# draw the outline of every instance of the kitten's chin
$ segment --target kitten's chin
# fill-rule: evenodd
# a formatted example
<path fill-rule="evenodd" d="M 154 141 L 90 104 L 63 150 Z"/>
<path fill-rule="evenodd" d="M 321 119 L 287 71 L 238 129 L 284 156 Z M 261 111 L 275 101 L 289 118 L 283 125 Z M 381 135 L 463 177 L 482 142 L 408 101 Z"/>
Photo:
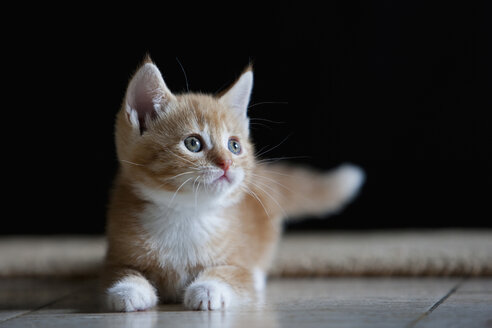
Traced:
<path fill-rule="evenodd" d="M 233 170 L 235 171 L 230 171 L 225 174 L 219 174 L 214 176 L 210 176 L 206 184 L 205 192 L 210 192 L 216 195 L 217 197 L 226 196 L 234 192 L 240 185 L 244 179 L 244 174 L 243 170 Z"/>

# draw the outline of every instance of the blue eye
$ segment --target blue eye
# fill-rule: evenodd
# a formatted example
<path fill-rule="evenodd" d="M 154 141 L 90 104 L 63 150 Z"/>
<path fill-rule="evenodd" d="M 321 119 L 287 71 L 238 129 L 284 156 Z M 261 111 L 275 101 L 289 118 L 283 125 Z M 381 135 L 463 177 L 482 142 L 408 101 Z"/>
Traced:
<path fill-rule="evenodd" d="M 236 139 L 232 138 L 228 140 L 228 148 L 233 154 L 238 155 L 241 153 L 241 147 L 240 143 Z"/>
<path fill-rule="evenodd" d="M 202 144 L 199 138 L 194 136 L 189 136 L 191 137 L 187 137 L 184 141 L 184 143 L 187 149 L 192 152 L 199 152 L 203 149 Z"/>

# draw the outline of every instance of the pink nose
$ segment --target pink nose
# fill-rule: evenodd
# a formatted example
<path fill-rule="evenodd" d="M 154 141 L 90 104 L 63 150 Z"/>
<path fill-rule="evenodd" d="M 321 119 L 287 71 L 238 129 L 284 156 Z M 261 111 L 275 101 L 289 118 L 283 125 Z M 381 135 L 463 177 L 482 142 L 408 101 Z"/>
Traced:
<path fill-rule="evenodd" d="M 217 162 L 217 166 L 224 170 L 226 173 L 232 164 L 232 160 L 230 159 L 219 159 Z"/>

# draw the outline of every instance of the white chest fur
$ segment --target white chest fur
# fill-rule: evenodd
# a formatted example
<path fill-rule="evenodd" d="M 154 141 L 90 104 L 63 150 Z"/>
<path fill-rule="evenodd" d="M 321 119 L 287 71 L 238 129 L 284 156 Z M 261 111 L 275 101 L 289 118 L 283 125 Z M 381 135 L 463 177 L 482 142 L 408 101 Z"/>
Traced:
<path fill-rule="evenodd" d="M 170 267 L 180 272 L 188 267 L 200 265 L 208 266 L 214 263 L 220 263 L 223 254 L 220 243 L 216 241 L 226 228 L 227 221 L 220 216 L 220 209 L 216 210 L 204 206 L 194 207 L 182 205 L 179 199 L 175 199 L 173 204 L 160 200 L 168 198 L 152 192 L 152 197 L 138 216 L 148 237 L 147 243 L 149 248 L 159 255 L 160 266 L 164 268 Z"/>

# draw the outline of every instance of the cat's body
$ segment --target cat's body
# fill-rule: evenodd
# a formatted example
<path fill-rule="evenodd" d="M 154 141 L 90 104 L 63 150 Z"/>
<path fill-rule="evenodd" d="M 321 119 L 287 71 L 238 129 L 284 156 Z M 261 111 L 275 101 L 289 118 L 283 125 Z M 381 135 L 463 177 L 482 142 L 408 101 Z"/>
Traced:
<path fill-rule="evenodd" d="M 109 308 L 119 311 L 144 310 L 154 306 L 159 299 L 163 302 L 183 302 L 188 309 L 213 310 L 252 300 L 264 287 L 266 274 L 280 236 L 282 218 L 302 214 L 320 214 L 338 210 L 354 196 L 363 181 L 363 172 L 354 166 L 344 166 L 328 174 L 320 174 L 309 170 L 271 164 L 258 164 L 255 160 L 253 147 L 249 140 L 249 123 L 246 113 L 252 86 L 252 73 L 249 67 L 231 88 L 218 97 L 199 94 L 173 95 L 167 88 L 156 66 L 148 60 L 136 73 L 129 85 L 123 106 L 117 117 L 116 128 L 116 144 L 121 167 L 116 179 L 109 209 L 107 231 L 109 245 L 104 278 Z"/>

